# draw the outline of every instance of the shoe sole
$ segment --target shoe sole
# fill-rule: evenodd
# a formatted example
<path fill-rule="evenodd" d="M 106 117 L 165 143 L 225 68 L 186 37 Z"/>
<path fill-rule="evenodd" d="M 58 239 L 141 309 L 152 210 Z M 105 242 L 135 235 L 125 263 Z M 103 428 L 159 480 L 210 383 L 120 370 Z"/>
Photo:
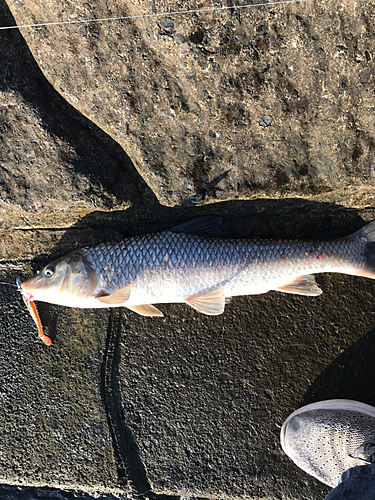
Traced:
<path fill-rule="evenodd" d="M 287 454 L 285 450 L 285 430 L 289 421 L 295 416 L 308 411 L 321 410 L 342 410 L 351 411 L 370 416 L 375 418 L 375 408 L 367 404 L 351 400 L 341 399 L 333 399 L 331 400 L 321 401 L 304 406 L 300 408 L 295 411 L 287 418 L 282 426 L 280 434 L 280 440 L 283 451 Z"/>

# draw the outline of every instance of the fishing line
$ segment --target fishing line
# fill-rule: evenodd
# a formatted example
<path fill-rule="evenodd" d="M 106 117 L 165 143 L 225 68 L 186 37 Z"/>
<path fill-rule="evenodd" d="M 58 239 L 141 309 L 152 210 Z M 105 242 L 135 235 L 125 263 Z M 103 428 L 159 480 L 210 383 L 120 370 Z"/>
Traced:
<path fill-rule="evenodd" d="M 141 15 L 137 15 L 113 17 L 91 19 L 54 22 L 49 22 L 32 24 L 5 26 L 0 28 L 0 30 L 4 30 L 26 28 L 49 26 L 56 25 L 65 25 L 83 23 L 87 23 L 104 22 L 120 20 L 128 20 L 146 18 L 182 15 L 193 13 L 212 12 L 237 9 L 256 7 L 265 7 L 283 4 L 296 3 L 302 3 L 307 0 L 281 0 L 274 2 L 253 4 L 226 6 L 205 8 L 180 11 L 176 11 L 159 13 L 152 13 Z"/>
<path fill-rule="evenodd" d="M 3 285 L 10 285 L 16 287 L 18 287 L 18 285 L 14 283 L 8 282 L 4 282 L 0 281 L 0 284 Z"/>

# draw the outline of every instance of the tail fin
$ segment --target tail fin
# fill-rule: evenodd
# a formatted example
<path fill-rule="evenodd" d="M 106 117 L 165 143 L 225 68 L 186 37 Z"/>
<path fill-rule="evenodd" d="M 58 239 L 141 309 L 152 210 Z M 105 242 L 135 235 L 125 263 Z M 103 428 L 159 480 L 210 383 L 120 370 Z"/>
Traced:
<path fill-rule="evenodd" d="M 357 274 L 361 276 L 375 279 L 375 220 L 374 220 L 363 227 L 351 235 L 351 238 L 361 240 L 364 247 L 363 253 L 363 257 L 365 261 L 364 266 Z"/>

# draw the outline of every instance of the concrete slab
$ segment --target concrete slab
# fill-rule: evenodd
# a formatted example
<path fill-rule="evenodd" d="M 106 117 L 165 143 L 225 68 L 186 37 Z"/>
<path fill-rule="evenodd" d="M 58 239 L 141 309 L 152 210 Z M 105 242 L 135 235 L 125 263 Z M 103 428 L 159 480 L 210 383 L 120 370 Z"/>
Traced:
<path fill-rule="evenodd" d="M 336 0 L 320 0 L 285 3 L 264 2 L 264 7 L 234 9 L 232 4 L 208 4 L 221 7 L 216 11 L 178 15 L 179 10 L 207 7 L 198 3 L 183 6 L 176 0 L 143 1 L 137 0 L 119 2 L 103 0 L 81 3 L 58 0 L 29 0 L 21 4 L 9 0 L 8 4 L 18 25 L 42 22 L 52 19 L 61 21 L 126 16 L 137 17 L 113 22 L 46 26 L 41 29 L 23 29 L 22 34 L 40 67 L 53 86 L 70 103 L 121 145 L 161 203 L 170 206 L 188 205 L 240 198 L 300 196 L 345 204 L 349 197 L 363 206 L 366 199 L 373 196 L 374 112 L 372 89 L 374 70 L 373 40 L 375 35 L 373 2 L 343 2 Z"/>

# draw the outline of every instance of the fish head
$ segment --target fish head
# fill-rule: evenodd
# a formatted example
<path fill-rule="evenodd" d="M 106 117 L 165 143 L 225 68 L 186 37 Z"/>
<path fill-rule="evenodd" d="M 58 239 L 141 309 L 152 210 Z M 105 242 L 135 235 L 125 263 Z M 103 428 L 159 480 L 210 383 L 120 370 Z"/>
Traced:
<path fill-rule="evenodd" d="M 98 281 L 97 273 L 89 266 L 80 253 L 73 253 L 58 259 L 50 263 L 41 271 L 21 284 L 22 293 L 30 300 L 40 301 L 65 305 L 72 299 L 82 299 L 91 297 L 97 287 Z"/>

